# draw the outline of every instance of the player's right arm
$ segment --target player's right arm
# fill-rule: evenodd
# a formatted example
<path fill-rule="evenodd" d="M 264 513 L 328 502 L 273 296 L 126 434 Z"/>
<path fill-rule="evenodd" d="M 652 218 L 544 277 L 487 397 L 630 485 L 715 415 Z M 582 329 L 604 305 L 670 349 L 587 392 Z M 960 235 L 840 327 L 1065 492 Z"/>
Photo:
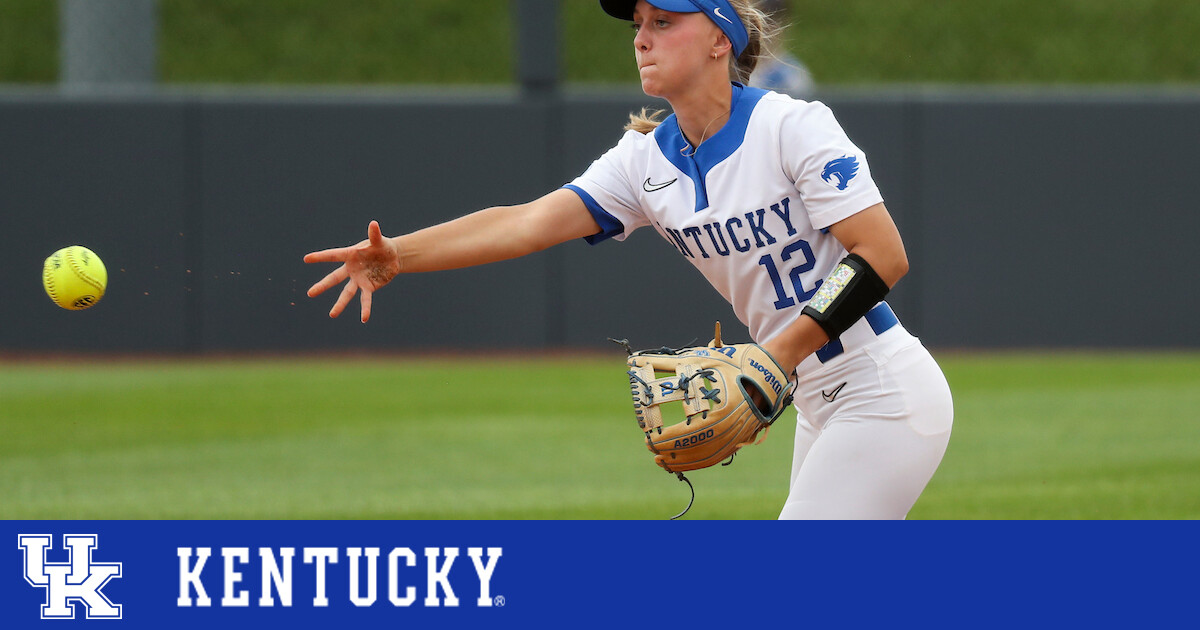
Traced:
<path fill-rule="evenodd" d="M 400 255 L 401 273 L 434 271 L 474 266 L 515 258 L 543 250 L 560 243 L 600 232 L 600 227 L 577 194 L 567 189 L 558 189 L 534 201 L 521 205 L 492 207 L 437 225 L 395 238 Z"/>
<path fill-rule="evenodd" d="M 387 284 L 398 274 L 462 268 L 510 259 L 539 251 L 562 242 L 595 234 L 601 229 L 578 195 L 568 189 L 559 189 L 529 203 L 489 208 L 405 235 L 389 238 L 383 237 L 378 222 L 372 221 L 368 227 L 368 238 L 356 245 L 313 252 L 304 257 L 305 263 L 330 262 L 343 264 L 308 289 L 308 296 L 314 297 L 344 281 L 345 285 L 329 314 L 332 318 L 340 315 L 356 293 L 360 294 L 361 322 L 369 321 L 373 292 Z"/>

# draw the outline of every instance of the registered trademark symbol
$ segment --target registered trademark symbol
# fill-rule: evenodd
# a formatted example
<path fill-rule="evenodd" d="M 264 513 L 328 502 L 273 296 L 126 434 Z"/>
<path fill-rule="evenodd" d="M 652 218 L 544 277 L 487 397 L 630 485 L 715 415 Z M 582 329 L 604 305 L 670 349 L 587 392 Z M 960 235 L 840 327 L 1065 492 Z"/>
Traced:
<path fill-rule="evenodd" d="M 504 596 L 496 596 L 493 600 L 494 605 L 497 607 L 504 607 L 506 601 Z"/>

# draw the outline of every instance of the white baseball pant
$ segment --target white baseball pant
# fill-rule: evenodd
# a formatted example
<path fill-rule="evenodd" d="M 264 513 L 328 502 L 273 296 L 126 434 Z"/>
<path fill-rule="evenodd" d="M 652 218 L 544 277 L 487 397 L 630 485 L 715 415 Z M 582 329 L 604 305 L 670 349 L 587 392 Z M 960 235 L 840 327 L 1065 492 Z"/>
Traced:
<path fill-rule="evenodd" d="M 856 324 L 860 346 L 848 345 L 845 352 L 825 364 L 806 360 L 798 370 L 799 384 L 794 403 L 798 413 L 789 496 L 780 514 L 780 519 L 904 519 L 939 466 L 950 436 L 953 417 L 952 393 L 940 368 L 922 344 L 899 324 L 876 336 Z"/>

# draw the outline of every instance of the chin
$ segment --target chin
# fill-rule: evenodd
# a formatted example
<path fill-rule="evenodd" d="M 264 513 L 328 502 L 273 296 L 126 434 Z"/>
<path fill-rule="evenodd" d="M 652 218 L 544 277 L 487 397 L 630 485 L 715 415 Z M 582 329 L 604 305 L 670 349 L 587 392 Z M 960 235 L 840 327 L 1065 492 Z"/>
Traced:
<path fill-rule="evenodd" d="M 641 78 L 641 87 L 646 96 L 657 97 L 661 96 L 661 85 L 651 77 L 647 77 L 644 73 Z"/>

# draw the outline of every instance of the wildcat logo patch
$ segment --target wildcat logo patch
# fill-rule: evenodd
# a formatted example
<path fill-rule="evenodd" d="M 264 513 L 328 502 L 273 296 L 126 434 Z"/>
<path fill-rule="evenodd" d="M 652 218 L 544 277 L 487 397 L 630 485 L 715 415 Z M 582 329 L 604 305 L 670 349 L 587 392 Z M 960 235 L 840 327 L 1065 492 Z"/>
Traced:
<path fill-rule="evenodd" d="M 857 174 L 859 170 L 859 163 L 857 157 L 853 156 L 844 156 L 830 161 L 825 165 L 821 175 L 822 180 L 839 190 L 845 190 L 851 181 Z"/>

